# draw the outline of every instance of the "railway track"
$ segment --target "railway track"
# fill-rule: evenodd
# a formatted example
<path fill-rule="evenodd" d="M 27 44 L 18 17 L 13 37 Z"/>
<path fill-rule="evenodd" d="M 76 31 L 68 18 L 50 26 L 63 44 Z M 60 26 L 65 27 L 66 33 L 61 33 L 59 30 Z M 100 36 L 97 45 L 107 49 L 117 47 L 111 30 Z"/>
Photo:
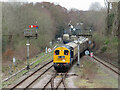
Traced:
<path fill-rule="evenodd" d="M 49 80 L 43 87 L 42 90 L 45 90 L 49 84 L 51 85 L 51 89 L 54 90 L 52 89 L 58 90 L 56 89 L 60 88 L 60 85 L 63 84 L 65 90 L 67 89 L 67 86 L 65 82 L 66 77 L 71 76 L 79 76 L 76 74 L 68 74 L 68 73 L 73 65 L 76 63 L 74 61 L 74 64 L 70 67 L 68 71 L 64 73 L 59 73 L 55 72 Z M 62 77 L 58 80 L 57 81 L 59 82 L 55 82 L 55 79 L 58 77 L 56 76 L 60 76 Z M 63 87 L 62 86 L 62 88 L 63 88 Z"/>
<path fill-rule="evenodd" d="M 94 60 L 95 60 L 103 65 L 108 68 L 112 71 L 118 75 L 120 75 L 120 71 L 119 73 L 118 71 L 120 68 L 111 63 L 110 63 L 106 61 L 104 61 L 104 62 L 95 56 L 93 56 Z M 109 65 L 108 66 L 108 64 L 109 64 Z"/>
<path fill-rule="evenodd" d="M 64 74 L 63 74 L 61 79 L 56 86 L 56 88 L 57 90 L 62 82 L 65 90 L 67 88 L 65 82 L 65 78 L 67 77 L 67 73 L 69 73 L 67 72 Z"/>
<path fill-rule="evenodd" d="M 116 68 L 120 69 L 120 67 L 113 64 L 106 60 L 102 60 L 105 62 L 111 65 Z M 97 58 L 96 56 L 98 55 L 93 56 Z"/>
<path fill-rule="evenodd" d="M 12 90 L 19 87 L 19 86 L 29 79 L 38 72 L 42 69 L 48 65 L 52 63 L 53 60 L 50 61 L 42 66 L 38 69 L 25 78 L 14 86 L 9 90 Z M 34 78 L 34 80 L 32 80 L 29 84 L 24 87 L 24 90 L 28 88 L 30 87 L 28 86 L 30 86 L 36 81 L 49 70 L 54 66 L 52 65 L 51 65 L 46 69 L 39 75 Z"/>
<path fill-rule="evenodd" d="M 49 84 L 50 86 L 51 84 L 51 89 L 58 89 L 60 86 L 62 84 L 65 90 L 67 87 L 65 81 L 65 80 L 68 75 L 68 73 L 70 69 L 69 68 L 68 72 L 64 73 L 59 73 L 55 72 L 49 80 L 43 87 L 42 90 L 45 90 Z M 28 79 L 32 77 L 34 75 L 39 71 L 51 63 L 52 63 L 52 59 L 51 61 L 45 64 L 31 74 L 21 81 L 11 88 L 10 90 L 12 90 L 19 87 L 21 84 L 28 80 L 29 81 Z M 33 80 L 28 84 L 24 87 L 24 90 L 28 89 L 30 86 L 31 86 L 42 76 L 54 66 L 52 65 L 51 65 L 46 69 L 41 73 L 41 74 L 34 78 L 34 80 Z M 100 63 L 104 65 L 104 66 L 108 68 L 117 74 L 120 75 L 120 73 L 114 69 L 110 66 L 101 61 L 100 59 L 95 56 L 93 56 L 94 60 L 95 60 Z M 59 82 L 55 83 L 55 80 L 58 75 L 61 77 L 58 81 Z M 119 68 L 114 66 L 115 65 L 109 64 L 115 67 L 115 68 Z"/>
<path fill-rule="evenodd" d="M 61 86 L 59 85 L 63 84 L 65 90 L 67 87 L 65 81 L 66 76 L 67 77 L 68 72 L 64 73 L 58 73 L 56 72 L 49 80 L 44 86 L 42 89 L 43 90 L 45 90 L 49 84 L 51 85 L 51 89 L 56 89 L 56 90 Z M 55 80 L 57 76 L 61 76 L 61 78 L 57 81 L 59 82 L 55 83 Z M 56 85 L 55 86 L 55 84 L 56 84 Z"/>

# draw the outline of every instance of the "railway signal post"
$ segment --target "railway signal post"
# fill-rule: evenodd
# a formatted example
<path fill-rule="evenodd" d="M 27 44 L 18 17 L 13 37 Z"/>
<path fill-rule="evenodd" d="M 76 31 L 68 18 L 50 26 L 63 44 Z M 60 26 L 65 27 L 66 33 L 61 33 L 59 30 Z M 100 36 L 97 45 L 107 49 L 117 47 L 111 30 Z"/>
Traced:
<path fill-rule="evenodd" d="M 80 44 L 81 42 L 78 37 L 78 43 L 77 41 L 78 47 L 78 59 L 77 66 L 80 66 Z"/>
<path fill-rule="evenodd" d="M 29 40 L 29 36 L 27 39 L 27 45 L 26 43 L 27 47 L 27 70 L 31 69 L 29 67 L 29 44 L 30 46 Z"/>
<path fill-rule="evenodd" d="M 77 66 L 80 66 L 80 57 L 79 50 L 80 46 L 78 41 L 78 61 Z"/>
<path fill-rule="evenodd" d="M 25 69 L 29 70 L 30 69 L 29 62 L 29 53 L 30 39 L 31 37 L 35 37 L 37 40 L 38 35 L 37 28 L 38 30 L 38 25 L 29 25 L 29 29 L 25 29 L 24 31 L 24 35 L 27 39 L 27 44 L 26 42 L 27 48 L 27 68 Z"/>

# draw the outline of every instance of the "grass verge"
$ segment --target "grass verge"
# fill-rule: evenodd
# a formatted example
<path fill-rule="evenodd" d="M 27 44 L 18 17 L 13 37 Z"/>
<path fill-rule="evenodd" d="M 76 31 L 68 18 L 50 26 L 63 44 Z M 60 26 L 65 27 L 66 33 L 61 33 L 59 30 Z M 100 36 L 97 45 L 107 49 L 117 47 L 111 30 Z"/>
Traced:
<path fill-rule="evenodd" d="M 41 58 L 34 63 L 33 65 L 30 66 L 30 68 L 34 68 L 35 66 L 43 61 L 49 60 L 52 59 L 53 56 L 53 51 L 49 53 L 47 55 L 44 55 L 44 53 L 41 53 L 40 55 L 37 56 L 37 58 L 35 57 L 35 58 L 30 59 L 30 63 L 31 63 L 40 57 L 40 56 Z M 24 70 L 15 76 L 14 78 L 11 79 L 2 83 L 2 85 L 4 89 L 6 87 L 14 82 L 13 81 L 17 80 L 19 78 L 28 72 L 28 70 L 25 69 L 25 70 Z M 25 65 L 21 65 L 22 68 L 25 67 Z M 41 57 L 42 55 L 43 57 Z M 58 48 L 58 45 L 57 45 Z M 44 55 L 44 56 L 43 55 Z"/>

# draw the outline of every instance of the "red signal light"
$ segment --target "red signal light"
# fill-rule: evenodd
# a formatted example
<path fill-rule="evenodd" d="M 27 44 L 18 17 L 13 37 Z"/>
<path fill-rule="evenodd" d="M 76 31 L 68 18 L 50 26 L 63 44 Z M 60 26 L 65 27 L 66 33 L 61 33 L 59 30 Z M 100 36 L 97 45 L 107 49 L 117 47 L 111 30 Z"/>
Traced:
<path fill-rule="evenodd" d="M 29 28 L 34 28 L 38 29 L 38 25 L 29 25 Z"/>
<path fill-rule="evenodd" d="M 37 25 L 33 25 L 33 28 L 37 27 L 35 26 Z"/>
<path fill-rule="evenodd" d="M 29 28 L 31 28 L 31 25 L 29 25 Z"/>

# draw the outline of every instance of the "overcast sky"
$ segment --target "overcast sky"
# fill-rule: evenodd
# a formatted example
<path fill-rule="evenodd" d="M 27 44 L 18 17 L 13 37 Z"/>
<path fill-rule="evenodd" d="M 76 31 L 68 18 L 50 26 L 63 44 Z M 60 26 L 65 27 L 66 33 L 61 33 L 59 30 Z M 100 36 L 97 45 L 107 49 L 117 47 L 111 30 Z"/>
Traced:
<path fill-rule="evenodd" d="M 1 0 L 3 1 L 7 1 L 12 2 L 10 1 L 14 2 L 12 1 L 16 2 L 17 1 L 23 2 L 25 1 L 32 2 L 41 2 L 45 1 L 49 2 L 53 2 L 62 6 L 68 9 L 75 8 L 81 10 L 88 10 L 90 5 L 95 2 L 99 2 L 101 5 L 102 6 L 104 7 L 105 6 L 104 1 L 105 0 Z"/>

